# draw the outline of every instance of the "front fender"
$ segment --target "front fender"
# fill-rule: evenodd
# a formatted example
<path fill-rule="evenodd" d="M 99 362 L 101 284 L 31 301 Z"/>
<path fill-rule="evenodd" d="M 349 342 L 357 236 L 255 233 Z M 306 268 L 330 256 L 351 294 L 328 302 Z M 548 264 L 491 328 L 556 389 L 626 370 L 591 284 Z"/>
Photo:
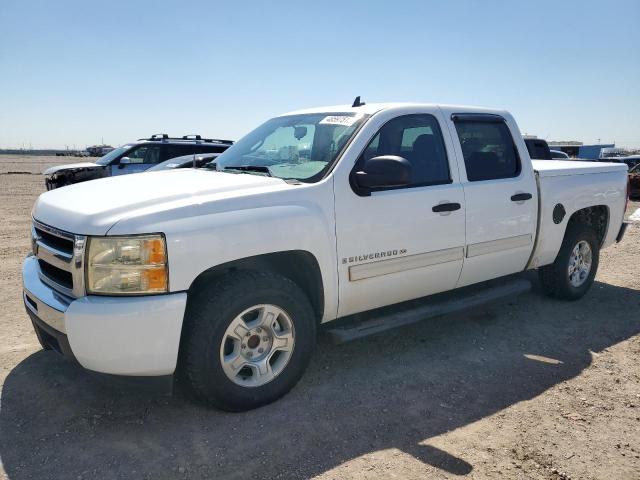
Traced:
<path fill-rule="evenodd" d="M 322 277 L 324 296 L 324 312 L 321 320 L 336 318 L 337 310 L 337 269 L 335 232 L 333 210 L 333 190 L 330 185 L 315 185 L 303 187 L 295 192 L 281 192 L 277 195 L 271 195 L 225 201 L 216 208 L 206 205 L 195 206 L 163 213 L 162 218 L 142 225 L 137 220 L 135 231 L 162 232 L 166 235 L 169 264 L 170 291 L 174 292 L 188 290 L 193 281 L 203 272 L 219 265 L 255 256 L 292 250 L 307 251 L 316 258 Z M 131 233 L 132 228 L 127 220 L 116 225 L 108 234 Z"/>

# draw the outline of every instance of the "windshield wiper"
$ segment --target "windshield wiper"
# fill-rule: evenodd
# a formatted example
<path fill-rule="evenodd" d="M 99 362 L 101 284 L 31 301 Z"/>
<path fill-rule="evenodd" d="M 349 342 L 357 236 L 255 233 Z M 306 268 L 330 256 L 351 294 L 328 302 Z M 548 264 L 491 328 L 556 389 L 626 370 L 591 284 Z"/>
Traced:
<path fill-rule="evenodd" d="M 243 172 L 255 172 L 264 173 L 271 178 L 273 176 L 269 168 L 265 166 L 247 165 L 243 165 L 241 166 L 228 166 L 223 168 L 223 170 L 237 170 Z"/>

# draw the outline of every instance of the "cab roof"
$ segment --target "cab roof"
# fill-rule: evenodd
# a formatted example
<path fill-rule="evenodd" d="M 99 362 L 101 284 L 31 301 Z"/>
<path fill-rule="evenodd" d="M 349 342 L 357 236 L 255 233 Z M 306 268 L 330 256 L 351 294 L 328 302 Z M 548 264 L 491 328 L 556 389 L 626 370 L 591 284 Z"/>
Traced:
<path fill-rule="evenodd" d="M 489 113 L 501 115 L 506 113 L 504 109 L 499 109 L 475 106 L 426 103 L 408 102 L 390 102 L 386 103 L 367 103 L 363 105 L 355 107 L 349 104 L 318 107 L 297 110 L 285 113 L 280 116 L 320 113 L 362 113 L 371 115 L 380 111 L 393 108 L 414 107 L 421 107 L 437 109 L 456 110 L 460 112 L 468 112 Z"/>

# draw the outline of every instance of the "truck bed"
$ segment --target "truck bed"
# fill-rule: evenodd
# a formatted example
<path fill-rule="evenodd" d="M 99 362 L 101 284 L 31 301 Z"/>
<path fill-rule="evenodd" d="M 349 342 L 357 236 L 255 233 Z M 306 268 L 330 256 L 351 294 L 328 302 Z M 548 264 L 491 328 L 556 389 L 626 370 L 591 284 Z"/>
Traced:
<path fill-rule="evenodd" d="M 593 206 L 607 207 L 608 223 L 602 244 L 603 248 L 615 242 L 622 220 L 626 198 L 627 172 L 626 164 L 615 163 L 547 160 L 533 160 L 532 164 L 536 175 L 540 203 L 539 207 L 538 224 L 534 253 L 529 263 L 529 268 L 534 268 L 552 263 L 555 259 L 563 239 L 567 224 L 573 213 L 581 209 Z M 556 208 L 565 212 L 560 221 L 554 221 L 553 213 Z"/>

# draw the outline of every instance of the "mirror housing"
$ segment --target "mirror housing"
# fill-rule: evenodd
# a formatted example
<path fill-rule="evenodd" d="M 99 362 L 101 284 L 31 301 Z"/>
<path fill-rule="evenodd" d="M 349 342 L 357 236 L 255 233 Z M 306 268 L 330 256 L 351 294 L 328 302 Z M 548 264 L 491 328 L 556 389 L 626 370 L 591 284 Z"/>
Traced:
<path fill-rule="evenodd" d="M 411 184 L 412 170 L 411 164 L 403 157 L 391 155 L 385 155 L 372 158 L 366 161 L 360 171 L 355 172 L 355 181 L 358 187 L 368 193 L 373 190 L 383 188 L 401 187 Z"/>
<path fill-rule="evenodd" d="M 132 163 L 130 158 L 125 156 L 126 157 L 122 157 L 119 161 L 119 164 L 124 165 L 130 164 Z"/>

